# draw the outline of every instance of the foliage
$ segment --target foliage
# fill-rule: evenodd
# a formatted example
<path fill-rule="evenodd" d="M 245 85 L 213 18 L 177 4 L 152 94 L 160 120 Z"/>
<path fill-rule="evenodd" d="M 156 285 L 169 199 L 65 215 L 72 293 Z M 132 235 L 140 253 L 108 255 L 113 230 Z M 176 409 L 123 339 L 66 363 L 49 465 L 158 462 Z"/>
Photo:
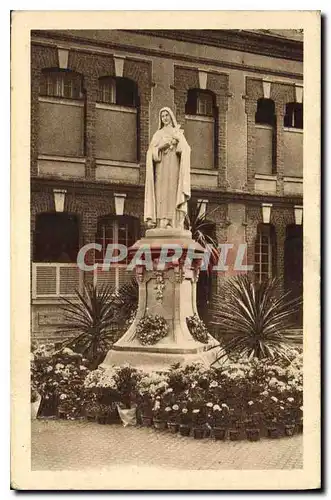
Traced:
<path fill-rule="evenodd" d="M 139 321 L 136 328 L 136 334 L 137 338 L 142 345 L 154 345 L 168 334 L 168 325 L 166 321 L 162 316 L 158 315 L 152 315 L 148 314 L 141 319 Z"/>
<path fill-rule="evenodd" d="M 124 365 L 119 367 L 115 367 L 99 368 L 89 373 L 84 382 L 84 386 L 87 391 L 97 394 L 97 402 L 110 405 L 114 400 L 129 409 L 137 400 L 137 385 L 141 375 L 139 371 L 129 365 Z"/>
<path fill-rule="evenodd" d="M 192 233 L 192 238 L 204 248 L 210 252 L 210 259 L 208 269 L 209 271 L 218 261 L 219 257 L 218 242 L 215 234 L 214 233 L 214 223 L 210 221 L 212 214 L 219 208 L 217 207 L 212 211 L 203 213 L 201 210 L 202 206 L 201 202 L 191 208 L 190 215 L 186 217 L 186 226 Z"/>
<path fill-rule="evenodd" d="M 63 345 L 69 347 L 82 354 L 91 362 L 91 369 L 98 365 L 102 360 L 113 342 L 117 340 L 115 327 L 119 318 L 116 312 L 115 301 L 116 296 L 113 290 L 110 286 L 106 285 L 99 287 L 92 285 L 85 285 L 83 294 L 76 290 L 76 297 L 73 301 L 62 296 L 63 303 L 61 306 L 65 313 L 66 326 L 64 330 L 68 332 L 75 332 L 76 336 L 64 342 Z"/>
<path fill-rule="evenodd" d="M 39 354 L 35 356 L 31 363 L 31 385 L 41 396 L 45 400 L 55 399 L 67 418 L 72 419 L 76 418 L 82 414 L 85 402 L 82 388 L 85 377 L 88 372 L 87 361 L 81 354 L 78 354 L 67 348 L 64 348 L 59 351 L 54 353 L 50 356 L 41 356 L 38 350 Z"/>
<path fill-rule="evenodd" d="M 204 323 L 199 317 L 197 314 L 194 315 L 186 318 L 187 325 L 190 332 L 192 336 L 196 341 L 207 344 L 208 342 L 208 332 L 206 327 Z"/>
<path fill-rule="evenodd" d="M 250 357 L 279 359 L 280 358 L 290 359 L 292 346 L 302 342 L 302 335 L 296 330 L 292 333 L 287 330 L 291 327 L 291 317 L 300 301 L 299 299 L 289 299 L 289 294 L 281 291 L 279 283 L 276 279 L 267 280 L 260 284 L 256 284 L 246 275 L 239 275 L 225 281 L 223 287 L 224 297 L 216 296 L 215 301 L 218 305 L 215 309 L 215 323 L 221 332 L 226 334 L 221 341 L 224 351 L 220 357 L 227 355 L 236 355 L 240 357 Z"/>
<path fill-rule="evenodd" d="M 115 295 L 114 298 L 114 305 L 116 312 L 117 324 L 125 324 L 130 321 L 133 316 L 135 316 L 138 305 L 138 299 L 139 291 L 138 284 L 136 278 L 132 278 L 129 282 L 123 284 Z"/>

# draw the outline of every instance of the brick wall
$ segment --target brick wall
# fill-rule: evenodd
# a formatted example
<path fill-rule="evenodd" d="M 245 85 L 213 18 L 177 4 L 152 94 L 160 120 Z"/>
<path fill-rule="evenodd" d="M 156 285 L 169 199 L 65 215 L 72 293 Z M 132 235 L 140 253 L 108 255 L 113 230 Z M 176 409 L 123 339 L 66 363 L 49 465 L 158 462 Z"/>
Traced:
<path fill-rule="evenodd" d="M 227 75 L 219 73 L 208 72 L 206 90 L 212 91 L 215 95 L 218 114 L 216 122 L 217 132 L 216 166 L 219 172 L 218 183 L 219 187 L 226 188 L 226 115 L 228 107 L 228 102 L 229 84 Z M 174 98 L 175 102 L 177 119 L 179 123 L 185 124 L 185 106 L 187 98 L 187 93 L 189 89 L 199 89 L 199 73 L 198 69 L 192 69 L 185 67 L 175 66 L 174 71 Z"/>
<path fill-rule="evenodd" d="M 108 56 L 70 49 L 68 60 L 68 69 L 78 72 L 83 76 L 85 95 L 85 133 L 84 150 L 86 158 L 86 178 L 90 180 L 95 179 L 95 104 L 97 99 L 98 79 L 103 76 L 115 76 L 115 70 L 114 59 L 112 55 Z M 145 163 L 145 153 L 148 147 L 149 137 L 149 102 L 151 98 L 152 74 L 150 62 L 125 58 L 122 76 L 132 79 L 137 84 L 140 101 L 139 118 L 139 150 L 141 154 L 140 158 L 141 164 Z M 31 172 L 33 176 L 37 174 L 38 146 L 38 100 L 40 75 L 43 69 L 58 67 L 58 56 L 56 47 L 47 47 L 33 44 L 31 48 L 31 80 L 32 84 L 31 111 Z M 142 167 L 141 178 L 144 179 L 144 171 Z"/>
<path fill-rule="evenodd" d="M 275 103 L 276 121 L 276 162 L 277 184 L 277 194 L 284 195 L 284 154 L 283 119 L 284 121 L 285 105 L 288 102 L 293 102 L 295 99 L 295 85 L 272 82 L 270 88 L 270 97 Z M 255 137 L 255 115 L 257 107 L 257 100 L 264 97 L 262 79 L 250 78 L 246 78 L 246 103 L 245 108 L 247 116 L 247 187 L 248 191 L 253 192 L 255 187 L 255 170 L 254 159 Z"/>

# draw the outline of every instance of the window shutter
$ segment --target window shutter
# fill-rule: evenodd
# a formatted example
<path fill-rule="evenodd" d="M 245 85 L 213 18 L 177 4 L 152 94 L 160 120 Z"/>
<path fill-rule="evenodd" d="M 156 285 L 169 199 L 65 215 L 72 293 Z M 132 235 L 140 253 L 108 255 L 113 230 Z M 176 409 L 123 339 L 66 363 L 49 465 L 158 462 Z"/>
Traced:
<path fill-rule="evenodd" d="M 80 279 L 81 273 L 78 267 L 70 266 L 61 266 L 59 270 L 60 272 L 60 295 L 74 295 L 76 291 L 80 289 Z"/>
<path fill-rule="evenodd" d="M 56 296 L 56 266 L 36 266 L 36 296 Z"/>

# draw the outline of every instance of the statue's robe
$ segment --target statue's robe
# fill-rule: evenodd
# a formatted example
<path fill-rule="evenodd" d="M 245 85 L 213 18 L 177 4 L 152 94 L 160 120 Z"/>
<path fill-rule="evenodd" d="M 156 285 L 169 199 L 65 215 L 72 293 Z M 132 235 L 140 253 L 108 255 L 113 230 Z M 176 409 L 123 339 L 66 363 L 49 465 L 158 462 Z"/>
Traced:
<path fill-rule="evenodd" d="M 168 219 L 172 227 L 182 227 L 184 218 L 187 213 L 187 202 L 191 197 L 190 182 L 190 148 L 184 136 L 183 132 L 176 127 L 179 132 L 179 142 L 166 150 L 159 150 L 159 146 L 162 140 L 166 139 L 170 141 L 174 127 L 163 127 L 154 134 L 147 153 L 146 168 L 145 200 L 144 217 L 145 222 L 149 220 L 155 223 L 160 219 Z"/>

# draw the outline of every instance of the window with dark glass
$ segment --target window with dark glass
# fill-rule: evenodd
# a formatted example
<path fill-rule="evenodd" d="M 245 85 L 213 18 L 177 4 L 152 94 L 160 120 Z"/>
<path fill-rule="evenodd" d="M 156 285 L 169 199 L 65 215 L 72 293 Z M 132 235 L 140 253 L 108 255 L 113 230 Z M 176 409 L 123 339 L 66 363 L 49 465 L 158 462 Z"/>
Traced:
<path fill-rule="evenodd" d="M 301 103 L 292 102 L 286 104 L 285 110 L 284 123 L 284 127 L 288 128 L 292 128 L 303 129 L 303 104 Z"/>
<path fill-rule="evenodd" d="M 53 263 L 57 262 L 62 263 L 75 263 L 77 259 L 77 255 L 79 250 L 79 224 L 77 216 L 66 213 L 45 213 L 37 215 L 36 226 L 34 236 L 34 262 L 38 262 Z"/>
<path fill-rule="evenodd" d="M 125 78 L 105 77 L 99 78 L 98 95 L 98 102 L 109 104 L 114 104 L 129 107 L 136 107 L 138 104 L 138 98 L 137 87 L 135 83 L 129 79 Z"/>
<path fill-rule="evenodd" d="M 262 98 L 257 100 L 257 108 L 255 116 L 255 123 L 263 125 L 270 125 L 274 126 L 276 123 L 275 104 L 273 100 L 269 99 Z"/>
<path fill-rule="evenodd" d="M 55 69 L 57 70 L 50 69 L 52 70 L 43 71 L 41 75 L 39 93 L 42 96 L 56 97 L 60 98 L 75 99 L 82 99 L 83 97 L 82 79 L 81 75 L 71 71 Z"/>
<path fill-rule="evenodd" d="M 267 279 L 272 277 L 274 273 L 275 261 L 275 234 L 273 225 L 268 224 L 258 224 L 257 236 L 255 242 L 255 261 L 254 270 L 255 278 L 259 284 Z"/>
<path fill-rule="evenodd" d="M 124 245 L 128 249 L 136 242 L 139 236 L 139 221 L 137 218 L 129 216 L 109 216 L 98 219 L 96 242 L 97 243 L 102 245 L 102 250 L 95 253 L 95 262 L 102 263 L 104 259 L 107 249 L 107 245 L 114 244 Z M 118 264 L 124 264 L 128 263 L 128 257 L 122 261 Z"/>
<path fill-rule="evenodd" d="M 208 91 L 206 91 L 195 89 L 190 89 L 188 92 L 186 105 L 185 108 L 185 113 L 189 115 L 195 115 L 214 116 L 214 110 L 215 106 L 214 99 L 214 95 Z"/>

